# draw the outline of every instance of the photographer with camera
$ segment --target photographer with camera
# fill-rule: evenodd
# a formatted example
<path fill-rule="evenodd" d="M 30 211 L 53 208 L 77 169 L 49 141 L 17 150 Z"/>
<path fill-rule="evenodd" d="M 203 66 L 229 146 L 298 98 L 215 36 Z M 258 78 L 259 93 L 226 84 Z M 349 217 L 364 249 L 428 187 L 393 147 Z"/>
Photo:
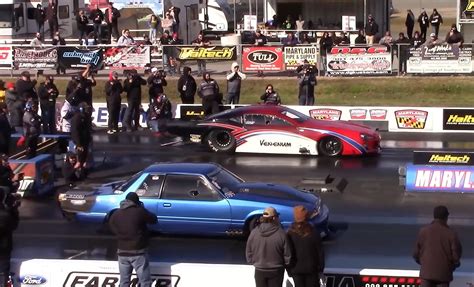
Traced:
<path fill-rule="evenodd" d="M 317 83 L 316 77 L 317 69 L 314 65 L 310 65 L 307 59 L 305 59 L 302 65 L 299 66 L 296 71 L 298 73 L 299 95 L 299 105 L 305 105 L 309 106 L 314 105 L 315 100 L 314 95 L 315 91 L 315 87 Z"/>
<path fill-rule="evenodd" d="M 268 84 L 266 87 L 265 93 L 260 97 L 264 104 L 273 105 L 279 105 L 281 104 L 281 100 L 279 96 L 271 84 Z"/>
<path fill-rule="evenodd" d="M 121 94 L 123 91 L 123 87 L 121 82 L 118 77 L 118 73 L 114 71 L 115 72 L 110 72 L 109 77 L 109 81 L 105 85 L 105 91 L 108 111 L 109 115 L 108 122 L 108 129 L 107 133 L 112 134 L 117 133 L 119 129 L 118 126 L 119 119 L 121 107 Z"/>
<path fill-rule="evenodd" d="M 43 133 L 48 134 L 54 134 L 56 131 L 56 100 L 59 94 L 59 92 L 54 82 L 53 76 L 46 76 L 46 81 L 40 84 L 38 91 L 40 101 L 41 115 L 43 123 Z"/>
<path fill-rule="evenodd" d="M 148 121 L 148 125 L 152 130 L 156 132 L 160 132 L 165 131 L 166 121 L 172 118 L 172 105 L 168 98 L 165 94 L 160 94 L 152 100 L 152 103 L 151 103 L 147 113 Z"/>
<path fill-rule="evenodd" d="M 19 215 L 18 208 L 20 204 L 20 197 L 16 194 L 7 193 L 5 189 L 0 188 L 0 286 L 7 286 L 9 280 L 10 270 L 10 262 L 13 245 L 12 233 L 17 228 L 19 221 Z"/>
<path fill-rule="evenodd" d="M 78 85 L 77 87 L 79 88 L 78 95 L 79 99 L 77 100 L 80 102 L 85 102 L 90 106 L 92 106 L 93 102 L 93 87 L 96 86 L 96 81 L 94 77 L 94 72 L 96 72 L 97 71 L 92 71 L 91 66 L 89 63 L 86 68 L 79 76 L 77 80 L 78 81 Z"/>
<path fill-rule="evenodd" d="M 127 78 L 124 83 L 124 90 L 127 94 L 127 109 L 126 109 L 123 121 L 123 126 L 126 130 L 131 131 L 136 131 L 140 125 L 139 119 L 140 119 L 141 92 L 141 86 L 147 84 L 146 80 L 139 75 L 136 70 L 133 70 L 128 73 Z M 133 120 L 133 125 L 131 124 Z"/>
<path fill-rule="evenodd" d="M 65 180 L 66 185 L 71 186 L 75 183 L 83 179 L 85 176 L 84 170 L 75 153 L 70 152 L 66 155 L 62 168 L 62 174 Z"/>
<path fill-rule="evenodd" d="M 38 106 L 33 100 L 29 100 L 25 106 L 25 112 L 23 116 L 23 128 L 24 130 L 23 137 L 17 142 L 22 142 L 22 138 L 26 142 L 26 151 L 28 159 L 34 158 L 37 154 L 38 142 L 41 131 L 41 126 L 42 122 L 41 118 L 38 114 Z"/>
<path fill-rule="evenodd" d="M 147 82 L 149 89 L 149 103 L 152 103 L 153 99 L 154 99 L 159 95 L 164 93 L 164 86 L 167 86 L 166 75 L 166 73 L 162 70 L 157 70 L 159 69 L 155 67 L 150 70 L 152 74 L 148 77 Z"/>
<path fill-rule="evenodd" d="M 87 104 L 88 103 L 83 102 L 79 104 L 77 113 L 76 111 L 71 119 L 71 138 L 74 143 L 76 147 L 78 162 L 80 163 L 80 167 L 85 168 L 87 164 L 87 160 L 89 156 L 90 148 L 92 141 L 92 121 L 91 117 L 92 113 L 92 107 Z"/>

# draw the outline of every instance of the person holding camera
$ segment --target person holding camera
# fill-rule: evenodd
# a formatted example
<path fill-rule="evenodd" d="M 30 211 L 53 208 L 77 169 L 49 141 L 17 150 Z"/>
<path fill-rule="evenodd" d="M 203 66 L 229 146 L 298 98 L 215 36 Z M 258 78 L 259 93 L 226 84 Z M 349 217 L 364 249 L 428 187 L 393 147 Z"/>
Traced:
<path fill-rule="evenodd" d="M 106 82 L 105 87 L 105 91 L 108 111 L 109 115 L 108 122 L 108 129 L 107 133 L 112 134 L 117 133 L 119 129 L 118 126 L 119 119 L 121 107 L 121 94 L 123 91 L 123 87 L 121 82 L 118 78 L 118 73 L 114 71 L 115 72 L 110 72 L 109 77 L 109 81 Z"/>
<path fill-rule="evenodd" d="M 165 94 L 160 94 L 152 100 L 147 114 L 148 118 L 148 124 L 150 128 L 154 131 L 159 132 L 165 131 L 166 121 L 172 118 L 172 105 L 168 98 Z"/>
<path fill-rule="evenodd" d="M 89 154 L 89 148 L 91 144 L 92 140 L 92 121 L 91 117 L 92 111 L 92 107 L 87 104 L 87 103 L 83 102 L 79 104 L 77 113 L 75 112 L 71 120 L 71 138 L 74 143 L 76 147 L 78 161 L 81 168 L 86 168 L 86 164 Z"/>
<path fill-rule="evenodd" d="M 54 83 L 54 76 L 46 76 L 45 82 L 41 83 L 38 89 L 38 93 L 40 101 L 41 114 L 43 125 L 43 133 L 48 134 L 54 134 L 56 131 L 56 100 L 59 94 L 58 89 Z"/>
<path fill-rule="evenodd" d="M 183 73 L 181 77 L 179 79 L 177 85 L 177 89 L 179 93 L 179 95 L 183 104 L 194 104 L 194 99 L 197 88 L 196 80 L 192 77 L 191 72 L 191 68 L 187 66 L 186 66 L 184 67 L 183 68 Z"/>
<path fill-rule="evenodd" d="M 167 86 L 166 75 L 164 71 L 162 70 L 157 70 L 159 69 L 155 67 L 151 69 L 151 75 L 148 77 L 147 82 L 149 89 L 149 103 L 152 103 L 153 99 L 154 99 L 159 95 L 164 93 L 164 86 Z"/>
<path fill-rule="evenodd" d="M 42 122 L 41 118 L 38 114 L 38 106 L 34 101 L 30 100 L 25 104 L 25 112 L 23 116 L 23 120 L 24 138 L 26 145 L 27 158 L 30 159 L 36 156 L 38 142 L 39 136 L 41 132 L 41 126 Z"/>
<path fill-rule="evenodd" d="M 77 87 L 79 88 L 78 95 L 79 99 L 77 100 L 80 102 L 85 102 L 90 106 L 92 107 L 93 103 L 93 87 L 96 86 L 96 81 L 94 77 L 94 73 L 91 69 L 91 65 L 89 63 L 86 68 L 79 76 L 77 80 L 78 81 L 78 85 Z"/>
<path fill-rule="evenodd" d="M 80 163 L 76 154 L 71 152 L 66 155 L 62 168 L 62 174 L 65 180 L 66 185 L 71 186 L 75 183 L 83 179 L 84 177 L 84 170 Z"/>
<path fill-rule="evenodd" d="M 266 88 L 265 92 L 260 98 L 263 102 L 264 104 L 273 105 L 279 105 L 281 104 L 281 100 L 279 96 L 271 84 L 268 84 Z"/>
<path fill-rule="evenodd" d="M 7 286 L 9 279 L 11 254 L 13 247 L 13 240 L 12 235 L 18 226 L 19 220 L 19 215 L 18 208 L 20 204 L 20 197 L 15 194 L 8 193 L 4 189 L 0 189 L 0 286 Z"/>
<path fill-rule="evenodd" d="M 135 192 L 129 192 L 120 204 L 120 208 L 115 211 L 110 215 L 109 224 L 111 231 L 117 236 L 118 246 L 117 252 L 120 276 L 120 286 L 130 286 L 133 269 L 136 271 L 140 286 L 151 286 L 152 282 L 150 273 L 149 260 L 147 254 L 149 232 L 147 226 L 149 224 L 157 224 L 157 217 L 152 213 L 146 209 Z"/>
<path fill-rule="evenodd" d="M 221 98 L 219 94 L 219 87 L 216 81 L 212 79 L 209 72 L 205 72 L 203 76 L 203 80 L 199 86 L 198 95 L 202 100 L 202 104 L 204 111 L 204 116 L 208 116 L 219 112 L 219 105 L 221 102 Z"/>
<path fill-rule="evenodd" d="M 317 84 L 316 76 L 317 70 L 315 66 L 309 64 L 308 60 L 305 59 L 303 65 L 301 65 L 297 68 L 299 89 L 299 105 L 305 105 L 309 106 L 314 105 L 315 99 L 314 97 L 315 87 Z"/>
<path fill-rule="evenodd" d="M 147 81 L 138 74 L 136 70 L 132 70 L 132 71 L 128 73 L 126 81 L 124 83 L 124 90 L 127 94 L 127 109 L 126 109 L 123 121 L 123 126 L 126 130 L 131 131 L 136 131 L 140 125 L 139 119 L 140 119 L 141 92 L 141 86 L 147 84 Z"/>
<path fill-rule="evenodd" d="M 0 154 L 0 190 L 4 190 L 8 193 L 16 193 L 19 183 L 23 178 L 24 174 L 23 173 L 19 173 L 15 174 L 9 164 L 9 160 L 8 155 L 4 154 Z"/>
<path fill-rule="evenodd" d="M 231 66 L 231 73 L 227 75 L 227 89 L 228 93 L 227 95 L 226 104 L 239 104 L 241 85 L 241 81 L 246 79 L 246 75 L 240 71 L 240 68 L 237 62 L 233 62 Z"/>

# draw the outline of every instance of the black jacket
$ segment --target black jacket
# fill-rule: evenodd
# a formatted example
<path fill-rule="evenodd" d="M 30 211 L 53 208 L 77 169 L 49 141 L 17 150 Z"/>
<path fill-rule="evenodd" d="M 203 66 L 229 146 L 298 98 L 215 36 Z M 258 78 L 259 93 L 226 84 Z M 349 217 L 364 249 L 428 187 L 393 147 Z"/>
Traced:
<path fill-rule="evenodd" d="M 100 9 L 96 9 L 90 14 L 90 18 L 93 22 L 95 24 L 101 24 L 103 22 L 104 18 L 104 14 Z"/>
<path fill-rule="evenodd" d="M 46 84 L 45 83 L 41 83 L 38 89 L 38 94 L 40 102 L 41 108 L 55 108 L 55 106 L 56 100 L 59 94 L 59 92 L 55 84 L 54 83 L 50 83 Z"/>
<path fill-rule="evenodd" d="M 152 75 L 148 77 L 147 82 L 147 83 L 149 87 L 149 93 L 150 99 L 157 96 L 159 94 L 163 94 L 164 92 L 163 86 L 167 86 L 167 82 L 165 78 L 164 77 Z"/>
<path fill-rule="evenodd" d="M 44 9 L 38 9 L 36 8 L 34 12 L 34 16 L 37 23 L 43 24 L 45 21 L 46 17 L 46 13 Z"/>
<path fill-rule="evenodd" d="M 171 102 L 167 99 L 163 102 L 159 103 L 157 101 L 153 101 L 150 105 L 147 116 L 149 120 L 170 119 L 172 118 L 172 106 Z"/>
<path fill-rule="evenodd" d="M 140 254 L 145 252 L 145 250 L 148 246 L 148 233 L 147 224 L 157 224 L 157 217 L 142 206 L 128 200 L 125 200 L 120 203 L 120 209 L 116 210 L 110 217 L 109 224 L 111 231 L 117 236 L 118 242 L 118 254 L 123 256 Z"/>
<path fill-rule="evenodd" d="M 0 186 L 7 187 L 10 192 L 14 192 L 13 191 L 14 184 L 12 180 L 13 176 L 14 176 L 13 171 L 9 166 L 0 165 Z"/>
<path fill-rule="evenodd" d="M 65 183 L 68 184 L 68 185 L 78 181 L 83 178 L 83 173 L 81 169 L 77 169 L 70 163 L 68 158 L 67 157 L 63 164 L 62 169 L 62 174 L 65 180 Z"/>
<path fill-rule="evenodd" d="M 118 21 L 118 18 L 122 17 L 118 9 L 114 8 L 112 10 L 112 22 L 110 22 L 109 18 L 110 10 L 108 7 L 105 12 L 104 18 L 107 24 L 112 24 L 116 25 Z"/>
<path fill-rule="evenodd" d="M 8 108 L 10 125 L 13 127 L 21 127 L 23 124 L 23 118 L 24 108 L 26 101 L 23 97 L 18 94 L 18 93 L 10 91 L 6 91 L 6 103 Z"/>
<path fill-rule="evenodd" d="M 293 252 L 292 263 L 288 270 L 290 275 L 301 274 L 317 274 L 323 271 L 325 266 L 324 254 L 320 236 L 318 232 L 314 231 L 314 232 L 304 237 L 300 235 L 290 231 L 288 234 L 292 247 Z"/>
<path fill-rule="evenodd" d="M 6 113 L 0 112 L 0 146 L 3 147 L 8 147 L 10 142 L 12 131 L 11 125 L 10 124 L 8 120 L 8 117 Z"/>
<path fill-rule="evenodd" d="M 291 249 L 288 238 L 284 231 L 279 224 L 271 223 L 262 223 L 253 230 L 252 231 L 248 239 L 246 247 L 246 258 L 248 263 L 254 265 L 256 269 L 263 270 L 274 270 L 283 268 L 290 264 L 292 255 L 291 253 Z"/>
<path fill-rule="evenodd" d="M 81 77 L 79 81 L 80 89 L 79 87 L 78 93 L 79 103 L 81 102 L 85 102 L 90 106 L 92 106 L 93 100 L 93 87 L 96 86 L 96 81 L 94 80 L 87 79 L 83 77 Z"/>
<path fill-rule="evenodd" d="M 460 260 L 462 253 L 462 247 L 456 232 L 449 228 L 449 227 L 445 222 L 438 220 L 434 220 L 431 224 L 422 228 L 418 235 L 413 256 L 416 262 L 421 265 L 420 278 L 428 280 L 443 282 L 449 282 L 453 280 L 453 271 L 460 266 Z"/>
<path fill-rule="evenodd" d="M 177 88 L 181 98 L 189 99 L 194 97 L 197 90 L 197 86 L 194 78 L 190 75 L 182 75 L 179 79 L 177 84 Z"/>
<path fill-rule="evenodd" d="M 430 23 L 429 22 L 429 18 L 427 14 L 421 13 L 423 14 L 420 14 L 418 18 L 418 22 L 420 26 L 420 28 L 425 28 L 429 27 Z"/>
<path fill-rule="evenodd" d="M 35 89 L 35 85 L 38 84 L 36 80 L 29 81 L 25 81 L 21 79 L 18 79 L 15 85 L 16 91 L 20 97 L 27 99 L 27 98 L 31 98 L 36 101 L 38 100 L 38 96 Z"/>
<path fill-rule="evenodd" d="M 367 36 L 375 36 L 378 32 L 378 28 L 379 30 L 378 24 L 374 21 L 370 22 L 368 22 L 366 27 L 365 28 L 365 32 Z"/>
<path fill-rule="evenodd" d="M 19 216 L 17 208 L 10 208 L 7 206 L 0 206 L 0 259 L 4 259 L 9 260 L 11 256 L 11 253 L 13 244 L 12 235 L 13 231 L 17 228 L 19 220 Z"/>
<path fill-rule="evenodd" d="M 274 91 L 271 93 L 264 93 L 260 98 L 262 101 L 263 99 L 264 104 L 276 105 L 280 105 L 281 103 L 281 99 L 278 94 Z"/>
<path fill-rule="evenodd" d="M 105 85 L 105 90 L 107 102 L 121 102 L 121 93 L 123 92 L 123 88 L 121 82 L 117 80 L 118 81 L 107 81 Z"/>
<path fill-rule="evenodd" d="M 216 81 L 212 79 L 211 79 L 207 81 L 206 80 L 202 81 L 199 87 L 198 94 L 203 100 L 204 101 L 213 101 L 218 99 L 219 89 L 219 87 Z"/>
<path fill-rule="evenodd" d="M 24 133 L 25 137 L 35 136 L 39 136 L 41 132 L 41 126 L 42 122 L 41 118 L 37 113 L 29 111 L 26 111 L 23 116 L 23 125 Z"/>
<path fill-rule="evenodd" d="M 78 146 L 83 147 L 88 146 L 92 139 L 91 132 L 92 127 L 91 126 L 91 119 L 86 115 L 79 112 L 76 112 L 71 120 L 71 137 L 74 143 Z"/>
<path fill-rule="evenodd" d="M 134 76 L 131 83 L 129 79 L 126 79 L 124 83 L 124 91 L 127 92 L 127 99 L 128 103 L 135 102 L 141 103 L 141 87 L 142 85 L 146 85 L 146 80 L 139 76 Z"/>
<path fill-rule="evenodd" d="M 76 16 L 77 28 L 81 31 L 86 31 L 87 29 L 88 19 L 85 15 L 81 16 L 82 15 L 78 15 Z"/>

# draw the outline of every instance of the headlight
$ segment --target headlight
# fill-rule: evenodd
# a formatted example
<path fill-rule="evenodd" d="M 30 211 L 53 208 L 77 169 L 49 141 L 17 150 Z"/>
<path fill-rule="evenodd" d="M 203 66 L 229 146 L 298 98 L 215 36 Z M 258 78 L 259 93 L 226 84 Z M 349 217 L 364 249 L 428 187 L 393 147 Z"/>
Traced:
<path fill-rule="evenodd" d="M 318 198 L 315 203 L 315 206 L 313 211 L 310 216 L 310 219 L 313 219 L 319 215 L 321 210 L 322 203 L 321 198 Z"/>
<path fill-rule="evenodd" d="M 361 133 L 360 136 L 362 140 L 367 141 L 373 140 L 375 138 L 371 135 Z"/>
<path fill-rule="evenodd" d="M 58 201 L 62 202 L 60 201 L 64 201 L 68 198 L 66 198 L 66 194 L 65 193 L 61 193 L 60 195 L 59 193 L 58 200 Z"/>

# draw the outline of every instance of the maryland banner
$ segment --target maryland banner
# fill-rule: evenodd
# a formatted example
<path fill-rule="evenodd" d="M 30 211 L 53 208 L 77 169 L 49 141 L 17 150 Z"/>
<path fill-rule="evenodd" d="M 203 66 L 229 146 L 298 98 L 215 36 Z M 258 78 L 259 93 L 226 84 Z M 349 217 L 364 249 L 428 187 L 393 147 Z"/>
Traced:
<path fill-rule="evenodd" d="M 55 68 L 58 62 L 58 54 L 56 48 L 24 48 L 14 47 L 13 58 L 13 65 L 15 69 L 27 69 L 29 68 L 34 69 Z"/>
<path fill-rule="evenodd" d="M 104 55 L 104 67 L 107 69 L 116 69 L 121 70 L 132 69 L 143 69 L 148 66 L 151 62 L 150 53 L 150 47 L 131 46 L 133 47 L 106 48 Z"/>
<path fill-rule="evenodd" d="M 236 51 L 236 46 L 211 46 L 207 47 L 195 46 L 180 46 L 182 47 L 177 47 L 178 51 L 178 59 L 181 60 L 236 60 L 237 56 Z"/>
<path fill-rule="evenodd" d="M 287 70 L 294 70 L 300 65 L 302 65 L 304 60 L 308 60 L 311 65 L 317 65 L 318 51 L 317 46 L 294 46 L 290 47 L 284 47 L 284 62 Z"/>

